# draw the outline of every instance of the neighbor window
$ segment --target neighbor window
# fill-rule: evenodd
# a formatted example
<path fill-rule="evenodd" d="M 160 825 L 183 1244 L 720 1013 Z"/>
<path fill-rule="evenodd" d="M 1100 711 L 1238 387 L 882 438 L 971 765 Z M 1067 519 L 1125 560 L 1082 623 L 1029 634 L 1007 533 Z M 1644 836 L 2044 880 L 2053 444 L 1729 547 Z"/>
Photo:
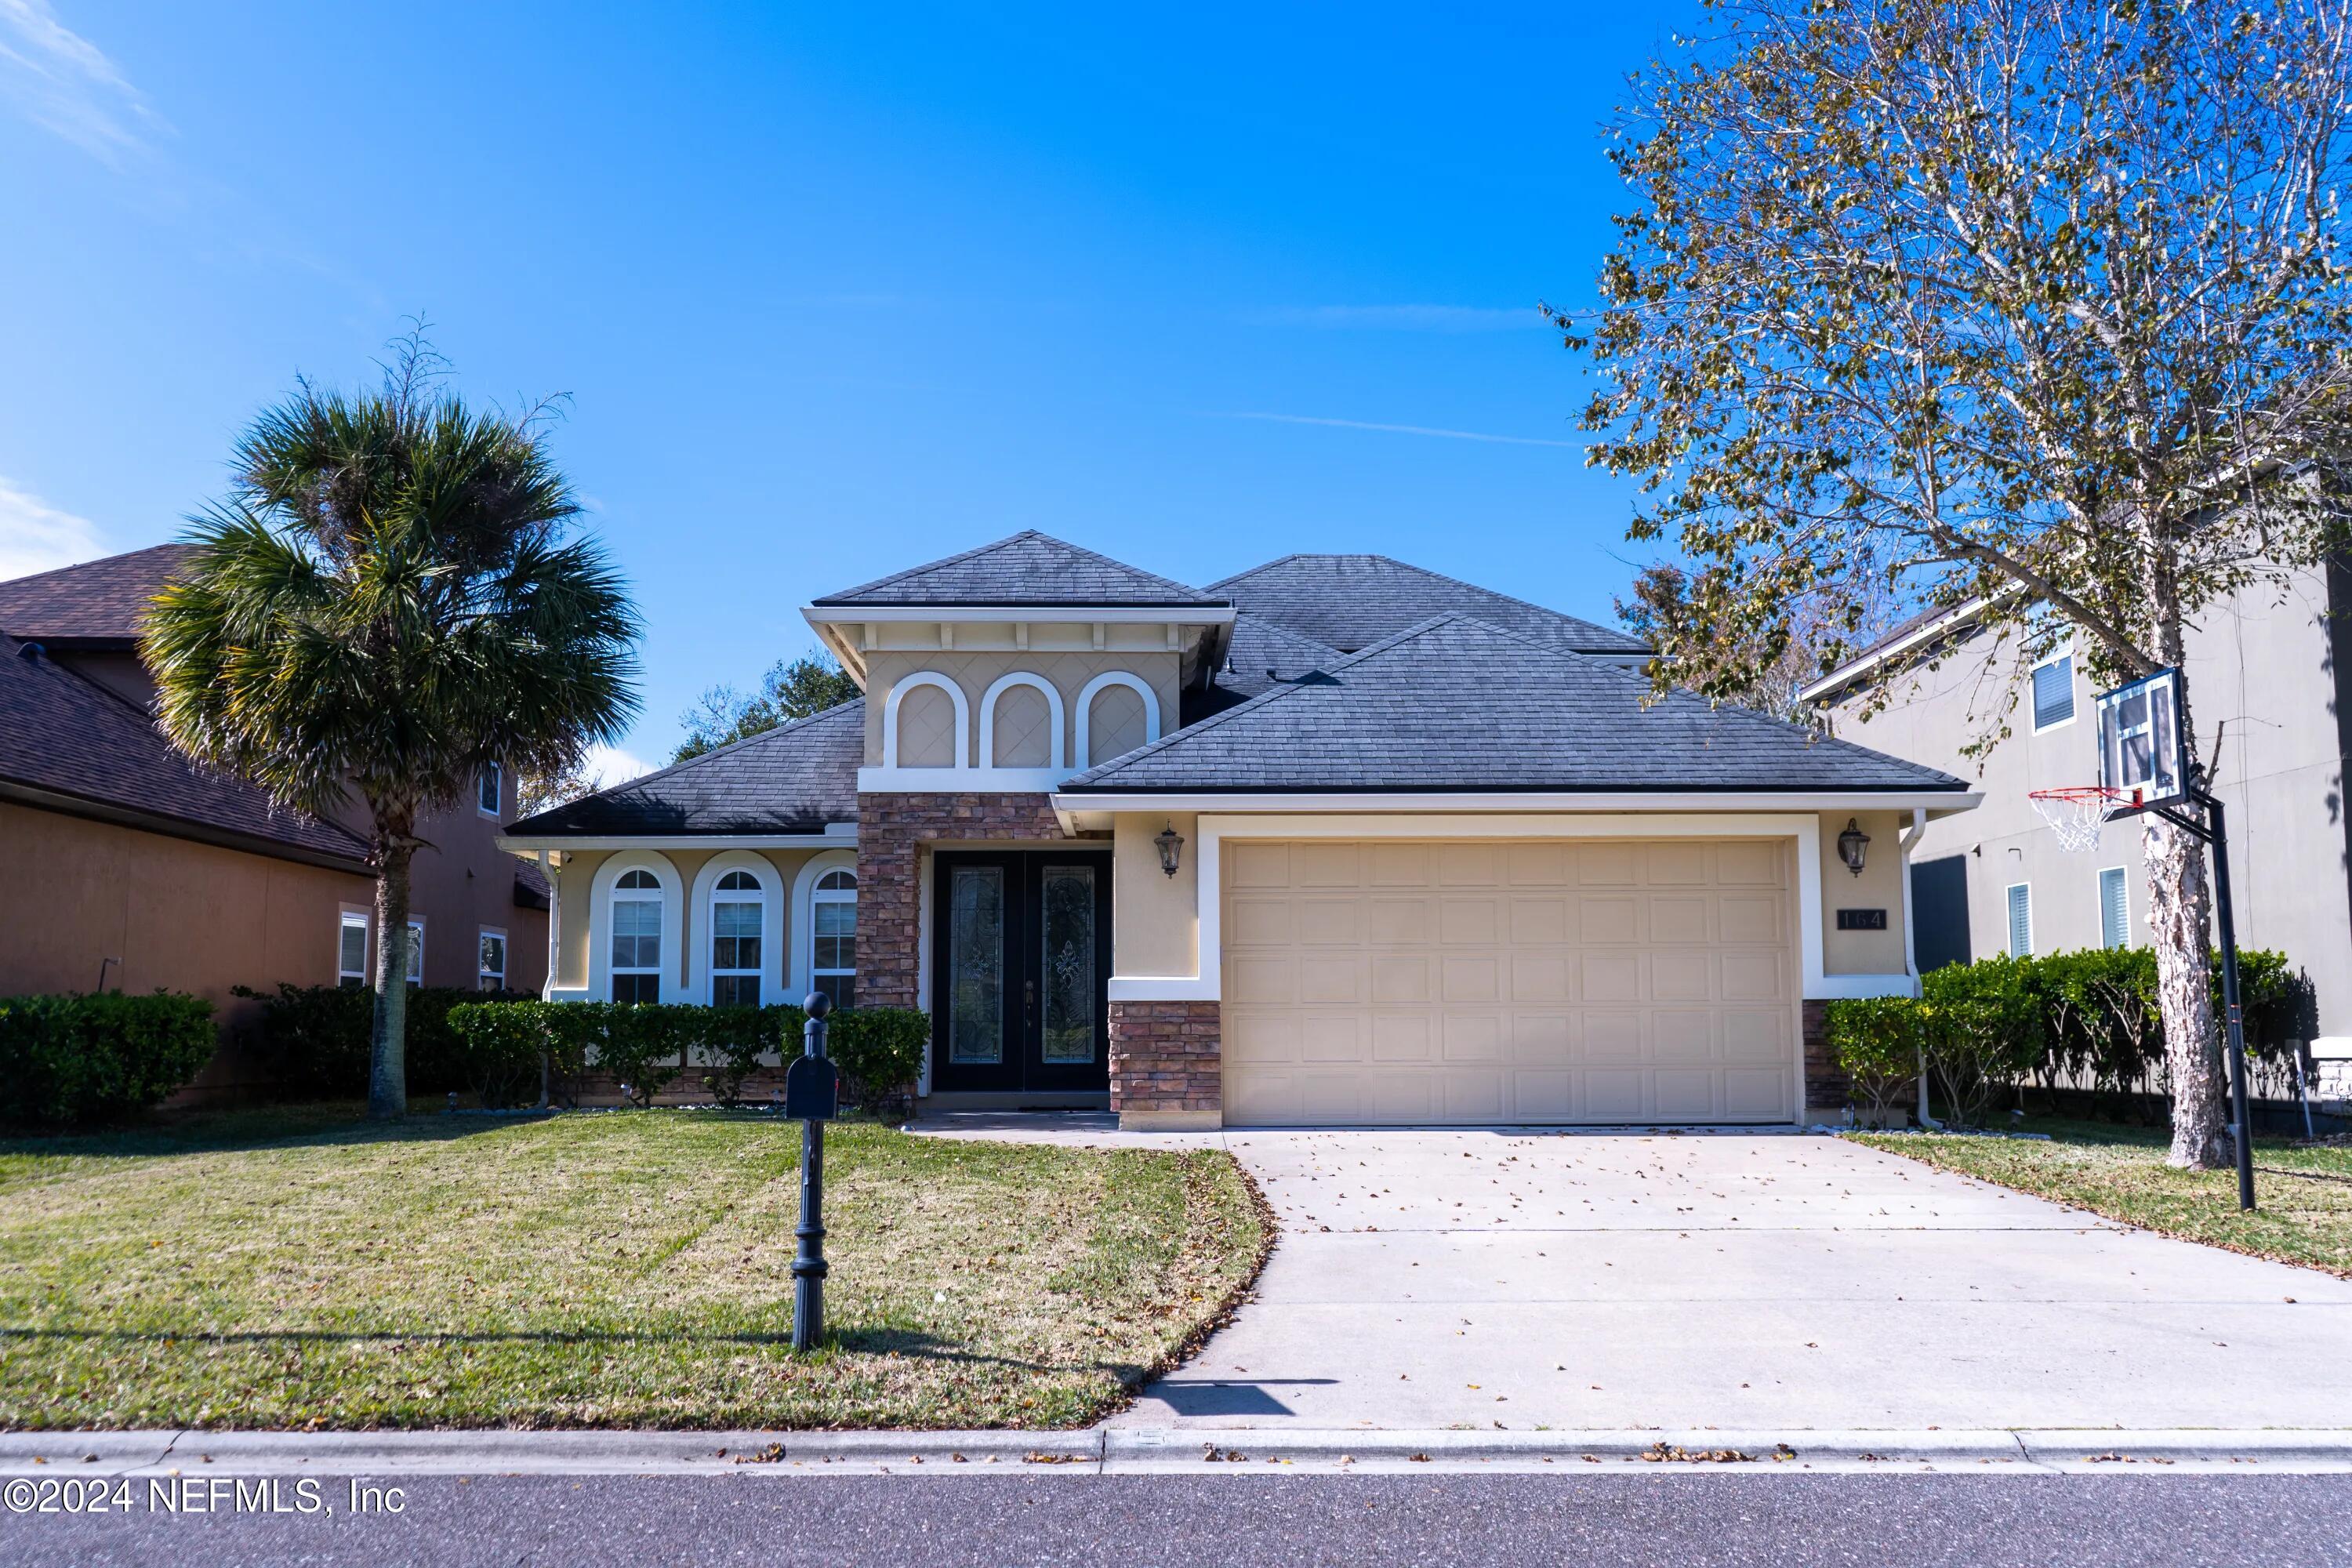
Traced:
<path fill-rule="evenodd" d="M 419 919 L 412 919 L 407 922 L 409 937 L 408 942 L 406 980 L 410 985 L 421 985 L 422 973 L 422 959 L 425 939 L 425 921 Z"/>
<path fill-rule="evenodd" d="M 2032 673 L 2033 727 L 2037 731 L 2067 722 L 2074 717 L 2074 671 L 2071 652 L 2035 667 Z"/>
<path fill-rule="evenodd" d="M 717 1006 L 757 1006 L 761 1005 L 761 973 L 764 936 L 764 893 L 757 879 L 748 870 L 734 870 L 720 877 L 714 890 L 711 908 L 711 1005 Z"/>
<path fill-rule="evenodd" d="M 2103 947 L 2109 949 L 2124 948 L 2130 944 L 2127 882 L 2125 868 L 2103 868 L 2098 874 L 2098 898 Z"/>
<path fill-rule="evenodd" d="M 356 911 L 344 911 L 341 917 L 339 938 L 339 984 L 345 988 L 362 988 L 367 984 L 366 964 L 369 926 L 369 916 Z"/>
<path fill-rule="evenodd" d="M 484 927 L 479 932 L 478 942 L 478 988 L 482 991 L 499 991 L 505 988 L 507 963 L 507 937 L 504 931 Z"/>
<path fill-rule="evenodd" d="M 2008 929 L 2008 950 L 2011 957 L 2030 957 L 2033 952 L 2030 883 L 2010 885 L 2006 890 L 2006 908 Z"/>
<path fill-rule="evenodd" d="M 856 874 L 850 869 L 837 868 L 822 874 L 812 894 L 811 928 L 813 942 L 812 985 L 830 997 L 837 1008 L 853 1007 L 856 991 Z"/>
<path fill-rule="evenodd" d="M 482 815 L 498 818 L 502 813 L 502 769 L 500 764 L 491 762 L 483 767 L 478 777 L 478 808 Z"/>
<path fill-rule="evenodd" d="M 611 903 L 611 997 L 614 1002 L 653 1003 L 660 1001 L 662 894 L 660 883 L 651 871 L 635 868 L 619 877 Z"/>

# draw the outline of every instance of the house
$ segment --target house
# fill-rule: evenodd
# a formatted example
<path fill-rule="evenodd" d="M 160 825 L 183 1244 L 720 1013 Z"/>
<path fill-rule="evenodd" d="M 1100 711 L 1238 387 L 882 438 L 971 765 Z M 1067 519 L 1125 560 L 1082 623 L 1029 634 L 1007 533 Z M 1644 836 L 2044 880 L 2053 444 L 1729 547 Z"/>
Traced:
<path fill-rule="evenodd" d="M 1831 997 L 1914 993 L 1904 855 L 1925 824 L 1975 804 L 1958 777 L 1681 694 L 1649 704 L 1642 644 L 1620 633 L 1378 555 L 1295 555 L 1197 589 L 1032 531 L 808 602 L 802 615 L 862 687 L 863 698 L 516 824 L 505 842 L 559 867 L 551 997 L 761 1002 L 824 988 L 839 1002 L 927 1008 L 934 1037 L 919 1090 L 935 1106 L 1113 1106 L 1127 1128 L 1250 1124 L 1792 1122 L 1843 1111 L 1843 1086 L 1820 1047 L 1821 1004 Z M 1869 837 L 1849 869 L 1837 841 L 1850 821 Z"/>
<path fill-rule="evenodd" d="M 1976 780 L 1983 804 L 1965 817 L 1931 822 L 1912 854 L 1917 956 L 1924 969 L 2001 952 L 2025 954 L 2146 942 L 2147 887 L 2137 821 L 2108 823 L 2095 855 L 2063 853 L 2027 797 L 2032 789 L 2098 784 L 2093 686 L 2074 647 L 2064 645 L 2020 675 L 2013 644 L 1966 608 L 1916 618 L 1804 691 L 1832 733 Z M 2228 819 L 2235 919 L 2241 944 L 2283 950 L 2315 983 L 2325 1047 L 2352 1047 L 2352 812 L 2347 812 L 2345 762 L 2352 717 L 2352 578 L 2342 563 L 2293 574 L 2283 586 L 2248 586 L 2215 605 L 2189 635 L 2184 665 L 2191 721 Z M 1978 764 L 1962 751 L 1994 721 L 2013 691 L 2012 733 Z M 1892 705 L 1864 720 L 1865 683 L 1891 665 L 1899 670 Z"/>
<path fill-rule="evenodd" d="M 247 1011 L 231 988 L 365 983 L 374 958 L 373 876 L 359 805 L 332 821 L 275 806 L 258 788 L 194 766 L 163 738 L 151 713 L 154 687 L 136 651 L 138 618 L 184 555 L 184 546 L 165 545 L 0 583 L 0 994 L 165 987 L 211 998 L 232 1030 Z M 421 984 L 538 990 L 544 981 L 548 894 L 538 870 L 497 847 L 497 834 L 519 808 L 516 781 L 494 769 L 467 798 L 429 818 L 414 869 L 414 921 L 423 939 L 411 973 Z M 253 1065 L 229 1050 L 199 1077 L 198 1088 L 224 1091 L 246 1086 Z"/>

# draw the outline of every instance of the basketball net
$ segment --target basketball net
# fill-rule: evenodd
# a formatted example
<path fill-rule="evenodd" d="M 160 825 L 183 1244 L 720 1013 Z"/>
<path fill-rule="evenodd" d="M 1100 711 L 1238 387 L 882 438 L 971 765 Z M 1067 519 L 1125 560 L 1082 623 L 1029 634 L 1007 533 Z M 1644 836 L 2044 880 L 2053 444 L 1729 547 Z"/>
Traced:
<path fill-rule="evenodd" d="M 2029 798 L 2064 853 L 2085 853 L 2098 848 L 2102 829 L 2113 811 L 2138 806 L 2140 791 L 2093 785 L 2030 791 Z"/>

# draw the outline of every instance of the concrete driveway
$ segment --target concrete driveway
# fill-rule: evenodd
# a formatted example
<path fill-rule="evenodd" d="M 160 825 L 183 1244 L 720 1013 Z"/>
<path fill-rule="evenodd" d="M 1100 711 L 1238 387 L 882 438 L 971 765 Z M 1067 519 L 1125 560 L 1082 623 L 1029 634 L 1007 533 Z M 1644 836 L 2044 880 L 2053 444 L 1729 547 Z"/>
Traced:
<path fill-rule="evenodd" d="M 1188 1366 L 1150 1388 L 1118 1425 L 1564 1428 L 1713 1426 L 1727 1428 L 2352 1426 L 2352 1282 L 2147 1234 L 1827 1137 L 1804 1135 L 1239 1131 L 1184 1141 L 1223 1142 L 1254 1173 L 1280 1219 L 1281 1238 L 1254 1298 Z"/>

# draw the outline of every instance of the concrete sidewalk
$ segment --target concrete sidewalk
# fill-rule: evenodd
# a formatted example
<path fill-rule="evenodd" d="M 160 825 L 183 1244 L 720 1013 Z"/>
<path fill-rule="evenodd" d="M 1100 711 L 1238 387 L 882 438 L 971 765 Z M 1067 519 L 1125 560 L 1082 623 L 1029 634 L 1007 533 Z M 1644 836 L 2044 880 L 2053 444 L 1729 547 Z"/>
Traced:
<path fill-rule="evenodd" d="M 1749 1432 L 2338 1426 L 2352 1420 L 2352 1281 L 2145 1233 L 1829 1137 L 1779 1134 L 1602 1135 L 1510 1131 L 1226 1131 L 1221 1141 L 1253 1171 L 1280 1219 L 1281 1239 L 1253 1297 L 1191 1363 L 1150 1387 L 1115 1427 L 1624 1430 L 1706 1424 Z"/>

